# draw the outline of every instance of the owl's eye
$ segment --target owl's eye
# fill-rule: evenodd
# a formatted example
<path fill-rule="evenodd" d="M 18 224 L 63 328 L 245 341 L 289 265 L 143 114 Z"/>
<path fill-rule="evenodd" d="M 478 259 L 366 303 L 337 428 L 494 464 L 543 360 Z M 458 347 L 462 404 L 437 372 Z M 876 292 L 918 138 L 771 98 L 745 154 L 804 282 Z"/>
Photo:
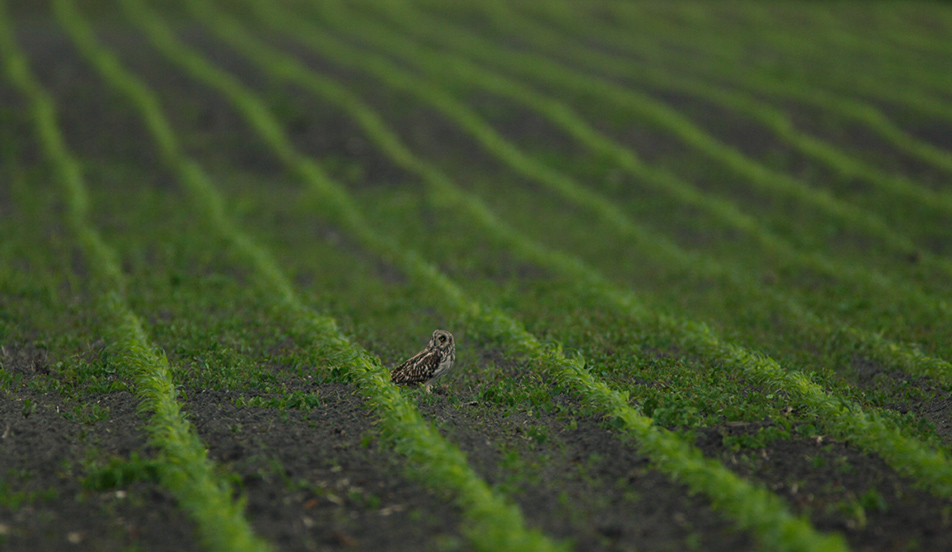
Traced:
<path fill-rule="evenodd" d="M 439 340 L 441 343 L 446 341 L 446 337 L 442 335 L 440 337 L 439 335 Z"/>

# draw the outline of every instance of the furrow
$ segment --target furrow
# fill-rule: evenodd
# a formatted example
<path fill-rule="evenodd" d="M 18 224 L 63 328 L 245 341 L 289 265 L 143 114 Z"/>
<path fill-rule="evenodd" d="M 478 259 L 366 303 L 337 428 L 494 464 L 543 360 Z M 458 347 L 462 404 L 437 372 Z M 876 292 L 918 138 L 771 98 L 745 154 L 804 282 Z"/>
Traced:
<path fill-rule="evenodd" d="M 188 190 L 192 199 L 219 232 L 256 270 L 263 286 L 275 296 L 279 307 L 287 309 L 287 319 L 298 326 L 300 333 L 310 333 L 320 346 L 329 350 L 351 374 L 360 392 L 377 413 L 385 432 L 413 467 L 416 475 L 437 489 L 453 489 L 467 514 L 473 546 L 489 550 L 555 550 L 560 548 L 540 534 L 525 527 L 521 513 L 490 490 L 487 484 L 474 473 L 460 450 L 444 440 L 432 426 L 423 420 L 418 410 L 390 383 L 387 370 L 377 360 L 342 335 L 333 319 L 314 313 L 301 302 L 288 279 L 267 251 L 259 246 L 233 222 L 227 214 L 223 198 L 198 164 L 185 155 L 155 96 L 147 86 L 123 68 L 117 58 L 98 44 L 91 30 L 68 0 L 56 0 L 60 16 L 87 58 L 107 82 L 122 93 L 139 110 L 159 148 L 163 158 Z M 152 12 L 136 0 L 129 0 L 122 3 L 130 19 L 150 22 L 142 26 L 156 46 L 174 60 L 190 60 L 192 69 L 206 69 L 210 78 L 227 87 L 232 94 L 242 94 L 241 90 L 215 67 L 191 56 Z M 265 112 L 259 109 L 255 124 L 271 130 L 270 139 L 283 146 L 288 161 L 298 160 L 297 155 Z M 303 170 L 310 172 L 319 170 L 312 166 Z"/>
<path fill-rule="evenodd" d="M 673 434 L 654 426 L 649 418 L 640 415 L 628 405 L 626 397 L 592 378 L 579 359 L 568 359 L 556 348 L 545 347 L 517 322 L 498 311 L 470 300 L 460 288 L 434 266 L 415 253 L 404 249 L 378 234 L 368 225 L 345 190 L 326 176 L 314 162 L 296 152 L 255 96 L 192 52 L 179 45 L 175 46 L 167 29 L 160 31 L 153 14 L 137 10 L 138 21 L 148 21 L 149 35 L 162 33 L 165 38 L 155 42 L 195 77 L 218 89 L 247 117 L 263 138 L 287 164 L 290 170 L 331 203 L 328 207 L 335 219 L 366 247 L 395 265 L 411 277 L 442 293 L 461 315 L 479 322 L 488 334 L 494 335 L 509 348 L 546 367 L 550 374 L 563 381 L 589 401 L 597 403 L 625 421 L 632 432 L 639 437 L 643 448 L 665 472 L 676 475 L 696 490 L 704 493 L 739 522 L 741 526 L 752 530 L 768 545 L 785 549 L 843 549 L 840 537 L 819 535 L 804 521 L 791 515 L 776 496 L 739 478 L 718 463 L 701 457 L 698 451 Z M 193 9 L 211 18 L 216 12 L 212 6 L 193 2 Z M 386 388 L 393 389 L 388 382 L 380 381 Z"/>
<path fill-rule="evenodd" d="M 50 96 L 30 72 L 27 59 L 15 43 L 15 36 L 6 14 L 6 4 L 0 1 L 0 50 L 10 79 L 28 100 L 30 112 L 37 137 L 50 163 L 54 166 L 66 200 L 68 226 L 75 235 L 92 269 L 99 295 L 96 299 L 101 316 L 106 322 L 107 348 L 116 359 L 116 364 L 134 380 L 141 409 L 153 412 L 148 427 L 152 441 L 162 452 L 161 479 L 195 520 L 203 545 L 214 550 L 269 550 L 268 545 L 255 536 L 243 516 L 243 503 L 233 499 L 234 491 L 208 458 L 204 446 L 182 412 L 167 358 L 150 343 L 141 322 L 126 302 L 126 282 L 113 251 L 90 224 L 88 194 L 79 161 L 72 154 L 58 127 L 56 106 Z"/>

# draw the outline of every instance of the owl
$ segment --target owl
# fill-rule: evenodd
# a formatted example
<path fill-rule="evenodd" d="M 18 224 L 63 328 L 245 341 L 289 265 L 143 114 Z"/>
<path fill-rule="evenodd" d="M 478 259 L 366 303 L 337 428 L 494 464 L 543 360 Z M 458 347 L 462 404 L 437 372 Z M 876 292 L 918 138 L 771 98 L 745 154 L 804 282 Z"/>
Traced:
<path fill-rule="evenodd" d="M 455 361 L 455 342 L 452 334 L 448 331 L 437 329 L 433 333 L 427 347 L 391 371 L 391 381 L 396 384 L 423 384 L 427 392 L 431 392 L 431 387 L 436 380 L 450 371 Z"/>

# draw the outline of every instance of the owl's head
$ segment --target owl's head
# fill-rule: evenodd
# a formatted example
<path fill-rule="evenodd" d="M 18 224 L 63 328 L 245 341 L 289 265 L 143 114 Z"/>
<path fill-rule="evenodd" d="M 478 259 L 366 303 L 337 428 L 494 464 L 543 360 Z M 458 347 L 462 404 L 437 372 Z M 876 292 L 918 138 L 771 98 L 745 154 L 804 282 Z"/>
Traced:
<path fill-rule="evenodd" d="M 454 339 L 452 334 L 444 330 L 438 329 L 433 332 L 433 334 L 428 347 L 432 349 L 437 349 L 445 351 L 454 347 Z"/>

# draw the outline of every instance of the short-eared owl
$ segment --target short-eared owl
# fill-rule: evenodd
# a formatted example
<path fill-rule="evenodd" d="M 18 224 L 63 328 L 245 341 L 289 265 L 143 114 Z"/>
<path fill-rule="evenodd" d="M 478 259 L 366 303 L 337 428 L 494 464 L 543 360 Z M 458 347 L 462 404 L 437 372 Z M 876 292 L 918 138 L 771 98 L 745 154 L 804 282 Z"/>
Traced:
<path fill-rule="evenodd" d="M 446 374 L 451 369 L 456 357 L 454 339 L 452 334 L 447 331 L 438 329 L 433 332 L 432 337 L 426 348 L 393 370 L 391 374 L 391 382 L 398 384 L 423 384 L 428 392 L 431 392 L 431 385 L 440 377 Z"/>

